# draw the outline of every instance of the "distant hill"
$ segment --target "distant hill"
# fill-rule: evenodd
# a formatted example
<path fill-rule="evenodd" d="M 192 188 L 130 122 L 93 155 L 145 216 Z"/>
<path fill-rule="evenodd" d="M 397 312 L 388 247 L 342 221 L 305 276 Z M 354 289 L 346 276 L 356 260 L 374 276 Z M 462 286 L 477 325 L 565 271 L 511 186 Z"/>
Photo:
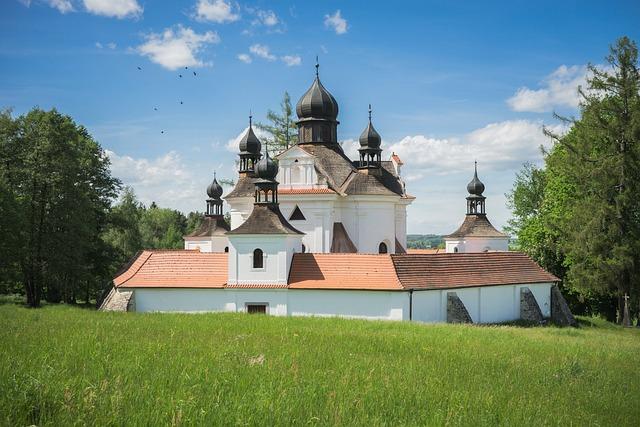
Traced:
<path fill-rule="evenodd" d="M 442 235 L 428 234 L 424 235 L 416 234 L 408 234 L 407 237 L 407 247 L 414 249 L 439 248 L 444 248 L 444 240 Z"/>

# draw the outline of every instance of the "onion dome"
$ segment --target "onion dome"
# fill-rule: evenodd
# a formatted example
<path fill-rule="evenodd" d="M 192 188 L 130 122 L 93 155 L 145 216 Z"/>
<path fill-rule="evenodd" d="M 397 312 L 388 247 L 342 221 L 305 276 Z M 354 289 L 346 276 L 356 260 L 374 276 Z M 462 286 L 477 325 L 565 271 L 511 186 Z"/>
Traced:
<path fill-rule="evenodd" d="M 239 147 L 241 154 L 260 154 L 261 150 L 261 143 L 255 134 L 252 128 L 252 115 L 249 118 L 249 128 L 245 134 L 240 141 Z"/>
<path fill-rule="evenodd" d="M 371 105 L 369 105 L 369 122 L 367 127 L 362 133 L 359 138 L 359 142 L 362 149 L 379 149 L 381 145 L 381 137 L 375 129 L 372 124 L 371 117 Z"/>
<path fill-rule="evenodd" d="M 207 188 L 207 194 L 210 198 L 214 199 L 218 199 L 222 196 L 223 192 L 223 189 L 217 180 L 214 172 L 214 177 L 213 181 Z"/>
<path fill-rule="evenodd" d="M 255 172 L 258 178 L 265 180 L 274 180 L 277 175 L 278 171 L 278 165 L 269 155 L 267 151 L 265 156 L 256 164 L 255 168 Z"/>
<path fill-rule="evenodd" d="M 330 94 L 320 81 L 318 73 L 319 64 L 316 64 L 316 77 L 311 86 L 298 102 L 296 106 L 296 112 L 299 119 L 313 118 L 318 119 L 326 119 L 335 121 L 338 115 L 338 104 L 334 97 Z"/>
<path fill-rule="evenodd" d="M 477 160 L 475 163 L 474 178 L 468 183 L 467 188 L 468 192 L 472 195 L 478 196 L 482 196 L 483 191 L 484 192 L 485 188 L 484 184 L 480 181 L 477 175 Z"/>

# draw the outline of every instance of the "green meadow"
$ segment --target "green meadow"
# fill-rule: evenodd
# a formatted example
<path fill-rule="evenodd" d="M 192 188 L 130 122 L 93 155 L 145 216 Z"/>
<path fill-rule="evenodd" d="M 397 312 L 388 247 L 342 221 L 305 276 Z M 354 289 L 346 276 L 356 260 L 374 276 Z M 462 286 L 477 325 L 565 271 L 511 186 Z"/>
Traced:
<path fill-rule="evenodd" d="M 0 424 L 13 425 L 401 425 L 638 425 L 640 418 L 640 329 L 623 329 L 599 320 L 583 319 L 580 329 L 545 327 L 437 325 L 317 318 L 284 318 L 237 314 L 159 314 L 107 313 L 62 306 L 28 309 L 5 303 L 0 309 Z"/>

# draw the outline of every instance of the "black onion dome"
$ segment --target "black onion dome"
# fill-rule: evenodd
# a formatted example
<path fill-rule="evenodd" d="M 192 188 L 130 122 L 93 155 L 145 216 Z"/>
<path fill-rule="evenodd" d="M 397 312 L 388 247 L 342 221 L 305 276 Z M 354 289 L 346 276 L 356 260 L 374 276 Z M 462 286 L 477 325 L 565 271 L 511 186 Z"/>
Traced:
<path fill-rule="evenodd" d="M 214 179 L 213 181 L 207 188 L 207 194 L 210 198 L 214 199 L 218 199 L 222 196 L 223 192 L 223 188 L 220 185 L 214 175 Z"/>
<path fill-rule="evenodd" d="M 240 141 L 239 148 L 241 153 L 256 154 L 260 154 L 262 146 L 260 141 L 255 134 L 250 123 L 249 128 L 245 134 Z"/>
<path fill-rule="evenodd" d="M 296 106 L 296 112 L 299 119 L 311 118 L 336 120 L 338 113 L 338 104 L 334 97 L 330 94 L 322 84 L 316 75 L 314 82 L 304 95 L 301 97 Z"/>
<path fill-rule="evenodd" d="M 381 138 L 380 136 L 373 126 L 370 119 L 367 127 L 362 133 L 359 138 L 359 142 L 361 146 L 361 148 L 366 149 L 366 148 L 373 149 L 379 149 L 381 145 Z"/>
<path fill-rule="evenodd" d="M 278 164 L 271 158 L 267 152 L 265 156 L 256 164 L 255 168 L 255 172 L 258 177 L 264 180 L 274 180 L 277 175 L 278 171 Z"/>
<path fill-rule="evenodd" d="M 472 195 L 481 196 L 485 189 L 485 188 L 484 184 L 480 181 L 477 175 L 477 161 L 476 164 L 473 179 L 468 183 L 467 188 L 468 192 Z"/>

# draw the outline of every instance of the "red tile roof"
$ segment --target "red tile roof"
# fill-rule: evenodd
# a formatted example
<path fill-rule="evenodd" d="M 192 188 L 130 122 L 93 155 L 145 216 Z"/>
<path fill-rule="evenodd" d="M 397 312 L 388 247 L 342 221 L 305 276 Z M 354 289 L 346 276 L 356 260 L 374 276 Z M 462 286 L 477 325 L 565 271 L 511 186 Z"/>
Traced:
<path fill-rule="evenodd" d="M 516 252 L 487 252 L 485 253 L 461 253 L 420 255 L 416 254 L 400 255 L 391 255 L 398 277 L 404 288 L 417 289 L 430 289 L 498 285 L 557 282 L 559 279 L 543 269 L 524 253 Z"/>
<path fill-rule="evenodd" d="M 114 279 L 115 286 L 127 288 L 150 287 L 219 288 L 223 288 L 227 280 L 227 272 L 228 266 L 227 253 L 202 253 L 198 251 L 182 250 L 175 251 L 165 250 L 144 250 L 127 270 Z"/>
<path fill-rule="evenodd" d="M 345 254 L 341 253 L 325 254 L 294 254 L 289 279 L 289 288 L 294 289 L 356 289 L 379 290 L 401 290 L 402 288 L 395 272 L 393 264 L 389 255 L 365 254 Z"/>
<path fill-rule="evenodd" d="M 445 249 L 437 248 L 424 248 L 426 249 L 418 248 L 408 248 L 407 251 L 408 254 L 432 254 L 445 253 L 446 251 Z"/>

